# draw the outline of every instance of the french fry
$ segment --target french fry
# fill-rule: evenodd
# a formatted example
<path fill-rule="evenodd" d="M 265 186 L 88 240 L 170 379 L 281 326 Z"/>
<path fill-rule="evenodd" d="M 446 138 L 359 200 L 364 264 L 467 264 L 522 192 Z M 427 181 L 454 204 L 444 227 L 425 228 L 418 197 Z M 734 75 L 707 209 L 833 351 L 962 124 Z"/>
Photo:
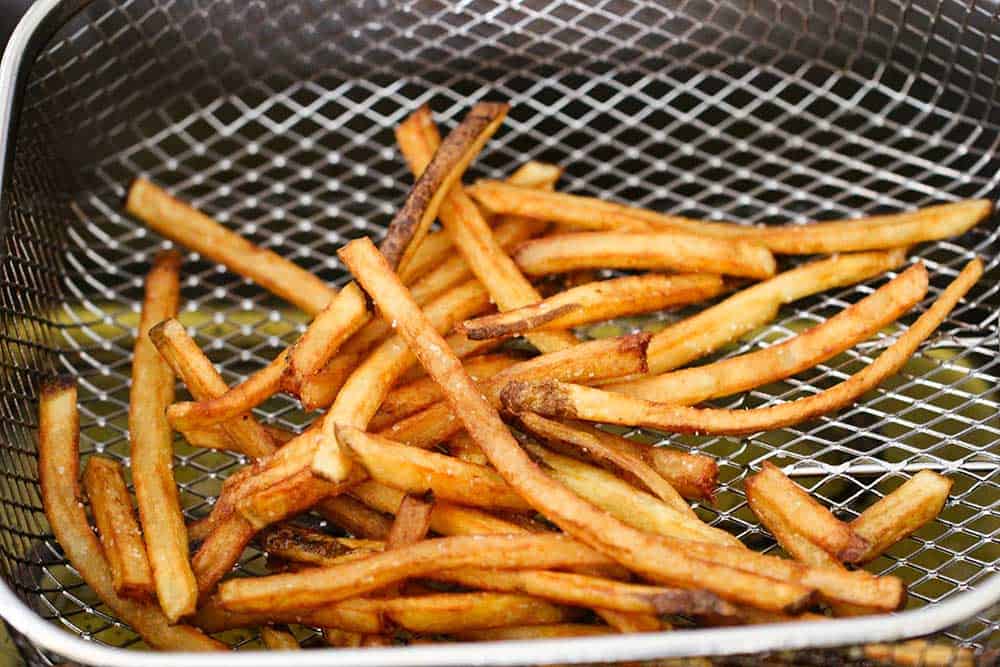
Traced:
<path fill-rule="evenodd" d="M 646 274 L 592 282 L 561 292 L 537 303 L 494 315 L 490 315 L 467 321 L 459 325 L 459 330 L 473 339 L 502 338 L 531 331 L 565 329 L 589 323 L 660 310 L 670 307 L 698 302 L 720 294 L 725 286 L 720 276 L 705 274 L 671 275 Z"/>
<path fill-rule="evenodd" d="M 726 599 L 778 611 L 797 610 L 810 601 L 812 590 L 796 583 L 775 580 L 691 557 L 670 540 L 633 529 L 583 500 L 544 473 L 517 444 L 496 411 L 482 395 L 446 346 L 369 240 L 362 239 L 350 243 L 340 250 L 340 256 L 362 286 L 378 305 L 384 317 L 397 319 L 399 332 L 408 342 L 429 376 L 437 380 L 460 421 L 505 480 L 535 508 L 570 534 L 657 583 L 709 590 Z M 700 542 L 684 542 L 685 547 Z"/>
<path fill-rule="evenodd" d="M 547 419 L 534 413 L 523 413 L 518 416 L 519 423 L 530 431 L 552 443 L 567 443 L 573 446 L 574 451 L 603 463 L 607 463 L 631 475 L 657 497 L 676 511 L 691 518 L 696 518 L 694 512 L 669 482 L 648 464 L 637 451 L 641 446 L 621 446 L 615 437 L 584 425 L 577 426 Z"/>
<path fill-rule="evenodd" d="M 746 480 L 747 489 L 752 489 L 753 495 L 767 499 L 770 505 L 788 524 L 793 526 L 807 540 L 821 547 L 839 561 L 856 562 L 869 546 L 867 541 L 855 533 L 849 525 L 835 518 L 833 514 L 789 478 L 778 468 L 765 460 L 760 471 Z"/>
<path fill-rule="evenodd" d="M 982 274 L 982 264 L 978 259 L 970 262 L 927 311 L 870 365 L 839 384 L 816 394 L 777 406 L 747 410 L 703 409 L 667 405 L 582 386 L 553 381 L 531 383 L 514 381 L 505 387 L 502 396 L 505 406 L 514 411 L 527 410 L 547 415 L 634 426 L 644 426 L 671 432 L 693 432 L 719 434 L 742 434 L 777 429 L 835 411 L 852 403 L 899 370 L 923 342 L 939 325 Z"/>
<path fill-rule="evenodd" d="M 355 536 L 368 539 L 383 540 L 387 537 L 392 523 L 383 515 L 357 500 L 347 495 L 340 495 L 325 499 L 316 505 L 316 509 L 326 520 L 331 522 Z"/>
<path fill-rule="evenodd" d="M 465 195 L 460 181 L 456 181 L 442 201 L 438 212 L 443 226 L 475 275 L 490 292 L 491 296 L 501 310 L 516 308 L 540 301 L 541 297 L 497 241 L 477 206 Z M 422 173 L 427 167 L 441 140 L 428 107 L 422 106 L 397 128 L 397 141 L 414 174 Z M 527 339 L 542 352 L 558 351 L 577 344 L 576 338 L 564 332 L 531 334 Z"/>
<path fill-rule="evenodd" d="M 580 616 L 579 611 L 556 605 L 529 595 L 487 592 L 445 593 L 388 599 L 378 602 L 379 610 L 394 623 L 412 632 L 441 634 L 457 631 L 513 626 L 559 623 L 573 620 Z"/>
<path fill-rule="evenodd" d="M 424 494 L 423 499 L 408 493 L 403 499 L 398 509 L 389 534 L 386 540 L 386 548 L 394 548 L 416 543 L 425 539 L 430 528 L 431 518 L 435 501 L 432 494 Z"/>
<path fill-rule="evenodd" d="M 299 572 L 229 580 L 220 585 L 217 595 L 220 604 L 229 610 L 250 612 L 269 610 L 310 609 L 370 592 L 396 582 L 438 571 L 466 567 L 517 569 L 552 569 L 586 566 L 599 566 L 607 562 L 604 556 L 562 535 L 530 535 L 480 535 L 432 539 L 338 565 Z"/>
<path fill-rule="evenodd" d="M 109 567 L 97 538 L 89 526 L 83 506 L 78 478 L 79 472 L 79 420 L 76 384 L 65 380 L 53 380 L 42 385 L 39 401 L 38 471 L 42 500 L 49 525 L 69 561 L 83 580 L 116 615 L 135 630 L 152 647 L 167 650 L 197 651 L 225 650 L 226 646 L 190 626 L 171 623 L 156 605 L 129 600 L 116 594 Z"/>
<path fill-rule="evenodd" d="M 323 630 L 323 637 L 328 646 L 339 648 L 358 648 L 362 646 L 366 635 L 333 627 L 325 627 Z"/>
<path fill-rule="evenodd" d="M 480 181 L 466 191 L 491 212 L 522 215 L 553 221 L 579 228 L 634 230 L 666 228 L 715 238 L 747 240 L 762 244 L 778 254 L 818 254 L 899 247 L 961 235 L 992 212 L 992 202 L 985 200 L 969 200 L 927 207 L 911 212 L 808 224 L 762 227 L 699 221 L 575 195 L 535 191 L 493 181 Z"/>
<path fill-rule="evenodd" d="M 685 452 L 665 447 L 644 447 L 641 451 L 643 458 L 685 498 L 693 500 L 703 500 L 713 503 L 718 483 L 718 465 L 712 457 L 699 453 Z M 615 441 L 632 442 L 617 436 L 612 436 Z M 612 435 L 602 432 L 603 435 Z"/>
<path fill-rule="evenodd" d="M 696 273 L 714 273 L 759 279 L 770 278 L 776 272 L 776 262 L 768 249 L 750 242 L 728 240 L 670 231 L 636 233 L 612 232 L 582 232 L 549 236 L 522 243 L 514 252 L 513 259 L 521 270 L 530 275 L 543 275 L 593 268 L 646 269 Z"/>
<path fill-rule="evenodd" d="M 461 431 L 449 439 L 446 445 L 449 454 L 453 457 L 466 462 L 484 466 L 489 465 L 489 462 L 482 450 L 476 445 L 467 432 Z"/>
<path fill-rule="evenodd" d="M 174 430 L 185 432 L 233 419 L 253 409 L 282 389 L 295 395 L 305 378 L 317 372 L 350 336 L 362 325 L 367 316 L 364 295 L 354 283 L 348 285 L 315 317 L 301 337 L 289 348 L 281 353 L 265 367 L 240 384 L 213 398 L 197 402 L 182 402 L 170 406 L 166 413 Z"/>
<path fill-rule="evenodd" d="M 363 471 L 353 471 L 344 482 L 334 484 L 316 479 L 309 470 L 302 470 L 288 478 L 275 483 L 268 487 L 254 493 L 238 498 L 234 503 L 239 514 L 257 530 L 300 513 L 309 509 L 326 498 L 333 497 L 347 490 L 365 478 Z"/>
<path fill-rule="evenodd" d="M 851 529 L 868 543 L 868 549 L 858 556 L 857 562 L 866 563 L 881 555 L 888 548 L 938 516 L 946 501 L 953 482 L 942 475 L 927 470 L 919 472 L 897 489 L 871 506 L 850 524 Z"/>
<path fill-rule="evenodd" d="M 506 641 L 540 639 L 570 638 L 600 636 L 613 634 L 612 630 L 605 626 L 567 623 L 557 624 L 526 626 L 517 626 L 479 630 L 470 630 L 449 633 L 456 638 L 465 641 Z"/>
<path fill-rule="evenodd" d="M 582 343 L 571 349 L 539 356 L 513 366 L 480 384 L 479 390 L 493 406 L 499 406 L 499 393 L 508 382 L 515 379 L 574 378 L 582 382 L 598 382 L 603 378 L 620 377 L 645 371 L 645 349 L 650 339 L 649 334 L 630 334 L 619 338 L 595 340 Z M 461 422 L 455 419 L 450 406 L 445 402 L 439 402 L 382 430 L 379 434 L 399 442 L 426 449 L 446 440 L 462 430 Z"/>
<path fill-rule="evenodd" d="M 432 492 L 436 498 L 467 506 L 521 511 L 531 509 L 492 469 L 468 463 L 445 455 L 400 444 L 347 425 L 337 425 L 337 441 L 347 447 L 360 464 L 375 481 L 401 490 L 407 493 L 421 493 Z"/>
<path fill-rule="evenodd" d="M 967 648 L 941 643 L 935 643 L 921 639 L 917 639 L 896 643 L 868 644 L 861 648 L 866 659 L 882 664 L 903 667 L 977 667 L 975 652 Z"/>
<path fill-rule="evenodd" d="M 317 315 L 338 293 L 313 274 L 270 250 L 256 245 L 185 203 L 178 200 L 146 179 L 138 178 L 131 184 L 125 204 L 126 211 L 144 222 L 157 233 L 208 258 L 253 281 L 286 301 L 295 305 L 311 315 Z"/>
<path fill-rule="evenodd" d="M 286 628 L 281 628 L 265 625 L 260 628 L 261 639 L 265 646 L 270 650 L 298 650 L 301 648 L 295 636 Z"/>
<path fill-rule="evenodd" d="M 270 527 L 259 534 L 258 539 L 261 549 L 285 561 L 315 565 L 328 564 L 335 559 L 350 553 L 361 553 L 365 555 L 384 550 L 385 542 L 372 540 L 336 537 L 319 531 L 288 524 L 282 524 Z"/>
<path fill-rule="evenodd" d="M 111 572 L 113 587 L 119 596 L 140 600 L 150 600 L 155 594 L 155 587 L 150 566 L 138 524 L 133 513 L 130 496 L 126 487 L 121 466 L 116 460 L 94 455 L 88 459 L 83 474 L 83 485 L 90 502 L 93 516 L 99 535 L 104 554 Z"/>
<path fill-rule="evenodd" d="M 465 170 L 502 123 L 506 116 L 509 104 L 482 102 L 475 105 L 461 122 L 448 135 L 435 152 L 433 157 L 414 184 L 404 204 L 394 217 L 380 246 L 380 250 L 394 269 L 405 271 L 414 254 L 426 235 L 430 226 L 437 216 L 442 203 L 454 184 L 459 182 Z"/>
<path fill-rule="evenodd" d="M 712 398 L 730 395 L 780 380 L 815 366 L 870 337 L 905 313 L 925 296 L 928 283 L 927 271 L 922 264 L 917 264 L 871 294 L 820 324 L 788 340 L 754 352 L 708 364 L 623 383 L 607 385 L 608 389 L 632 396 L 679 405 L 693 405 Z"/>
<path fill-rule="evenodd" d="M 174 397 L 174 378 L 170 366 L 164 361 L 148 336 L 150 330 L 157 322 L 176 316 L 180 299 L 179 288 L 180 256 L 176 251 L 158 254 L 146 279 L 144 298 L 133 356 L 129 414 L 130 455 L 134 487 L 145 546 L 160 606 L 170 623 L 193 612 L 196 604 L 197 590 L 188 555 L 188 541 L 172 467 L 173 435 L 164 413 Z"/>
<path fill-rule="evenodd" d="M 195 429 L 181 432 L 182 436 L 193 446 L 212 449 L 216 449 L 243 453 L 242 449 L 232 440 L 220 426 L 216 425 L 202 429 Z M 297 434 L 293 432 L 267 425 L 264 425 L 264 429 L 278 447 L 294 438 Z"/>
<path fill-rule="evenodd" d="M 230 389 L 209 360 L 187 333 L 186 329 L 176 319 L 167 319 L 151 328 L 148 336 L 178 377 L 182 379 L 195 399 L 201 401 L 212 399 L 224 394 Z M 245 454 L 254 457 L 260 457 L 273 452 L 276 447 L 266 430 L 250 415 L 223 422 L 223 429 Z"/>

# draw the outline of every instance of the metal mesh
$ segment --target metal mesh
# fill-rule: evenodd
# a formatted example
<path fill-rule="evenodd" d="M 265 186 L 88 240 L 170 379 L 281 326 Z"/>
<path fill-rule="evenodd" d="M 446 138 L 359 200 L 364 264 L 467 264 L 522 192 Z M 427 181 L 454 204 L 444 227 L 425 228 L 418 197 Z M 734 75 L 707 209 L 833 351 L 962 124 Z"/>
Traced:
<path fill-rule="evenodd" d="M 418 104 L 429 103 L 441 123 L 454 123 L 476 98 L 510 99 L 510 119 L 469 175 L 499 177 L 530 157 L 566 166 L 561 188 L 695 217 L 759 223 L 800 222 L 886 212 L 963 197 L 997 197 L 1000 168 L 995 152 L 1000 130 L 1000 18 L 990 6 L 948 0 L 790 3 L 693 0 L 668 9 L 656 2 L 555 0 L 380 3 L 137 0 L 92 3 L 55 37 L 33 65 L 21 118 L 0 270 L 2 397 L 0 412 L 0 566 L 6 579 L 37 612 L 68 630 L 115 646 L 136 645 L 137 637 L 104 612 L 64 562 L 46 527 L 35 479 L 35 388 L 40 374 L 56 370 L 80 377 L 83 449 L 126 459 L 129 369 L 144 276 L 155 250 L 169 245 L 120 212 L 126 186 L 143 174 L 253 240 L 338 283 L 345 278 L 333 251 L 351 237 L 379 233 L 405 194 L 410 178 L 394 147 L 392 129 Z M 996 570 L 1000 557 L 998 376 L 998 239 L 993 219 L 958 239 L 912 249 L 932 272 L 931 300 L 975 253 L 987 260 L 987 274 L 929 344 L 894 378 L 854 407 L 810 423 L 748 438 L 634 435 L 712 454 L 719 459 L 722 486 L 717 505 L 697 511 L 758 549 L 776 549 L 745 504 L 741 479 L 765 459 L 783 466 L 839 516 L 850 519 L 922 467 L 944 471 L 956 482 L 942 518 L 898 544 L 871 566 L 909 581 L 912 607 L 960 594 Z M 240 277 L 190 253 L 184 267 L 182 320 L 230 383 L 260 368 L 303 329 L 307 319 Z M 753 407 L 800 397 L 836 383 L 866 364 L 893 338 L 898 328 L 792 379 L 757 389 L 720 405 Z M 721 352 L 733 355 L 784 340 L 872 292 L 881 280 L 793 303 L 770 325 Z M 187 514 L 206 514 L 222 480 L 242 462 L 236 455 L 193 449 L 178 439 L 176 469 Z M 1000 617 L 995 609 L 952 628 L 945 638 L 979 650 L 998 644 Z M 276 396 L 257 411 L 264 420 L 295 428 L 310 420 L 291 399 Z M 253 633 L 231 633 L 233 645 L 257 645 Z M 262 560 L 251 553 L 240 567 L 257 572 Z M 654 328 L 662 318 L 618 324 Z M 822 664 L 843 664 L 852 654 L 841 652 Z M 28 648 L 33 662 L 47 657 Z"/>

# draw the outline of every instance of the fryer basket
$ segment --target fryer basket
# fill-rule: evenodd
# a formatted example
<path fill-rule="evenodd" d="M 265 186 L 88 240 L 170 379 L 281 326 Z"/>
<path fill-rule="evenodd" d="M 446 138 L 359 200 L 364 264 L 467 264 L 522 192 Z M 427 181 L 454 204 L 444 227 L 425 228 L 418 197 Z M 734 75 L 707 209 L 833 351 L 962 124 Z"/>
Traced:
<path fill-rule="evenodd" d="M 729 1 L 555 0 L 382 1 L 260 0 L 39 0 L 19 26 L 0 65 L 2 241 L 0 272 L 0 609 L 28 663 L 132 664 L 141 641 L 105 611 L 66 563 L 45 521 L 36 481 L 36 397 L 40 378 L 57 371 L 80 378 L 81 449 L 126 460 L 129 370 L 145 271 L 164 241 L 121 212 L 129 180 L 143 174 L 242 234 L 340 285 L 346 278 L 334 251 L 350 238 L 381 233 L 412 181 L 394 146 L 393 128 L 419 104 L 429 103 L 441 124 L 453 124 L 476 99 L 509 99 L 510 117 L 466 178 L 500 177 L 530 157 L 566 166 L 560 188 L 701 218 L 772 224 L 858 216 L 971 197 L 997 198 L 1000 181 L 1000 5 L 972 0 Z M 1000 454 L 998 327 L 1000 245 L 994 217 L 959 238 L 912 248 L 932 275 L 928 304 L 976 253 L 987 263 L 983 279 L 901 373 L 851 408 L 798 426 L 742 438 L 629 433 L 636 438 L 709 453 L 719 459 L 721 487 L 717 504 L 697 512 L 758 550 L 778 551 L 745 504 L 741 480 L 765 459 L 780 465 L 840 516 L 849 520 L 921 468 L 943 471 L 955 480 L 953 494 L 940 518 L 872 563 L 871 570 L 899 575 L 911 585 L 908 611 L 885 617 L 574 640 L 307 651 L 294 658 L 303 665 L 482 665 L 597 662 L 716 655 L 720 664 L 757 664 L 765 659 L 827 665 L 860 663 L 859 644 L 925 635 L 976 651 L 982 664 L 995 664 L 1000 635 Z M 229 382 L 241 381 L 302 332 L 307 318 L 240 277 L 189 252 L 185 256 L 181 319 Z M 875 339 L 796 377 L 716 403 L 727 407 L 755 407 L 808 395 L 840 381 L 876 357 L 913 315 Z M 733 355 L 782 341 L 872 292 L 882 279 L 800 301 L 783 309 L 777 321 L 720 352 Z M 225 477 L 243 462 L 237 455 L 191 448 L 178 438 L 175 464 L 185 513 L 205 516 Z M 266 421 L 298 429 L 311 420 L 291 398 L 276 396 L 256 411 Z M 286 665 L 288 657 L 263 651 L 254 632 L 225 635 L 247 665 Z M 142 664 L 228 665 L 233 656 L 147 654 Z M 584 330 L 588 336 L 662 325 L 671 313 Z M 262 556 L 250 551 L 238 567 L 249 574 L 262 572 Z"/>

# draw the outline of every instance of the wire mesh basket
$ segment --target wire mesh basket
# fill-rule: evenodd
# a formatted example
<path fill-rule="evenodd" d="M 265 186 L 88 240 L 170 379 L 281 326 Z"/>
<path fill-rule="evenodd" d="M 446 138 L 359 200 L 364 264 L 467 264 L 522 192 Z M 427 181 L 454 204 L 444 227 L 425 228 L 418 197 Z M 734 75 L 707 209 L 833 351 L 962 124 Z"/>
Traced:
<path fill-rule="evenodd" d="M 495 0 L 437 1 L 40 0 L 21 24 L 0 67 L 3 121 L 0 379 L 0 607 L 29 663 L 50 664 L 61 656 L 88 663 L 131 664 L 135 655 L 106 647 L 142 647 L 137 637 L 108 614 L 69 568 L 48 530 L 37 489 L 35 396 L 40 377 L 57 370 L 80 378 L 83 450 L 126 459 L 129 370 L 144 275 L 156 250 L 170 245 L 122 213 L 121 201 L 130 179 L 143 174 L 248 237 L 338 284 L 346 278 L 334 251 L 351 237 L 379 235 L 408 188 L 409 174 L 394 147 L 392 129 L 417 105 L 428 102 L 443 123 L 454 123 L 475 99 L 508 99 L 513 105 L 508 121 L 469 175 L 499 177 L 530 157 L 566 166 L 561 188 L 700 218 L 767 224 L 856 216 L 969 197 L 997 198 L 1000 181 L 1000 10 L 994 3 L 950 0 L 771 1 Z M 871 566 L 910 583 L 909 611 L 893 616 L 798 625 L 698 630 L 626 637 L 507 644 L 501 649 L 460 645 L 303 652 L 301 664 L 382 665 L 586 662 L 715 655 L 720 664 L 757 664 L 764 660 L 850 665 L 865 659 L 855 645 L 940 632 L 939 641 L 971 649 L 982 664 L 993 664 L 1000 639 L 1000 537 L 1000 449 L 998 327 L 1000 245 L 994 219 L 955 239 L 912 249 L 933 274 L 928 303 L 975 253 L 988 263 L 984 279 L 900 374 L 851 409 L 794 427 L 744 438 L 632 435 L 714 455 L 721 465 L 718 503 L 697 512 L 762 551 L 778 549 L 745 505 L 741 479 L 765 459 L 780 465 L 843 518 L 851 518 L 920 469 L 940 470 L 955 480 L 952 498 L 938 520 L 900 543 Z M 244 379 L 303 331 L 307 318 L 236 275 L 191 253 L 185 257 L 182 319 L 230 383 Z M 798 376 L 718 403 L 753 408 L 819 391 L 872 361 L 897 328 Z M 244 461 L 230 453 L 194 449 L 178 439 L 175 464 L 186 514 L 206 515 L 224 478 Z M 782 341 L 874 291 L 877 281 L 797 302 L 773 323 L 721 352 L 731 355 Z M 265 421 L 299 429 L 311 419 L 292 399 L 276 395 L 257 411 Z M 279 654 L 247 653 L 246 664 L 287 664 Z M 231 664 L 232 656 L 184 656 L 184 664 Z M 260 648 L 255 633 L 226 635 L 236 648 Z M 672 315 L 615 323 L 615 328 L 655 327 Z M 261 555 L 248 552 L 239 568 L 260 572 Z M 142 664 L 171 664 L 178 656 L 146 654 Z M 955 650 L 954 665 L 970 658 Z"/>

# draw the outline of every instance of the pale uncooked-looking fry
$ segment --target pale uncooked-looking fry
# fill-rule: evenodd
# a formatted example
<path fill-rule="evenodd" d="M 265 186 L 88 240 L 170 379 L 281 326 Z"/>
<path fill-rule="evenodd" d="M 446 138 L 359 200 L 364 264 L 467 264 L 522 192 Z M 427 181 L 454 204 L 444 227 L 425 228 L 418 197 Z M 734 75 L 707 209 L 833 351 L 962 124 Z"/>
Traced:
<path fill-rule="evenodd" d="M 473 339 L 482 339 L 504 337 L 537 330 L 565 329 L 593 322 L 655 311 L 708 299 L 722 292 L 725 286 L 720 276 L 707 274 L 666 275 L 646 274 L 592 282 L 566 290 L 537 303 L 494 315 L 485 316 L 463 322 L 458 329 Z"/>
<path fill-rule="evenodd" d="M 928 284 L 927 272 L 922 264 L 917 264 L 863 299 L 818 325 L 781 343 L 733 358 L 624 383 L 607 385 L 607 389 L 632 396 L 679 405 L 693 405 L 712 398 L 730 395 L 781 380 L 813 367 L 870 337 L 905 313 L 925 296 Z"/>
<path fill-rule="evenodd" d="M 531 382 L 512 382 L 504 388 L 502 398 L 509 409 L 534 411 L 546 415 L 633 426 L 643 426 L 671 432 L 693 432 L 719 434 L 742 434 L 771 430 L 798 423 L 845 407 L 898 371 L 914 353 L 922 342 L 941 324 L 958 302 L 975 283 L 983 271 L 982 263 L 977 259 L 970 262 L 927 311 L 872 363 L 846 380 L 819 393 L 776 406 L 744 410 L 706 409 L 667 405 L 582 386 L 555 381 Z"/>
<path fill-rule="evenodd" d="M 977 667 L 975 652 L 967 648 L 943 643 L 935 643 L 922 639 L 917 639 L 896 643 L 868 644 L 861 648 L 866 659 L 882 664 L 900 667 Z M 984 666 L 992 663 L 984 662 L 979 664 Z"/>
<path fill-rule="evenodd" d="M 800 608 L 811 600 L 813 590 L 791 581 L 780 581 L 688 556 L 685 552 L 694 542 L 684 542 L 684 549 L 676 547 L 673 540 L 635 530 L 583 500 L 544 473 L 517 444 L 496 411 L 482 395 L 416 304 L 369 240 L 361 239 L 347 244 L 338 254 L 378 306 L 385 317 L 397 319 L 399 332 L 407 341 L 429 375 L 438 381 L 463 425 L 503 477 L 535 508 L 570 534 L 657 583 L 705 589 L 732 600 L 768 609 L 781 611 Z M 726 547 L 711 546 L 725 551 Z"/>
<path fill-rule="evenodd" d="M 42 500 L 50 528 L 70 563 L 83 580 L 116 615 L 135 630 L 152 647 L 167 650 L 193 651 L 226 650 L 226 646 L 190 626 L 172 624 L 155 604 L 142 603 L 121 597 L 115 592 L 109 568 L 101 547 L 87 521 L 78 480 L 79 468 L 79 416 L 76 405 L 77 391 L 74 382 L 63 380 L 54 380 L 42 385 L 39 401 L 38 470 Z"/>
<path fill-rule="evenodd" d="M 300 338 L 289 348 L 283 351 L 266 366 L 243 382 L 229 389 L 223 394 L 210 399 L 196 402 L 182 402 L 170 406 L 167 412 L 172 428 L 183 432 L 205 427 L 235 418 L 261 404 L 281 389 L 296 394 L 304 379 L 318 371 L 347 339 L 362 325 L 367 316 L 364 294 L 351 282 L 313 320 Z"/>
<path fill-rule="evenodd" d="M 354 498 L 347 495 L 341 495 L 325 499 L 317 504 L 316 509 L 326 520 L 331 522 L 353 535 L 364 538 L 382 540 L 386 538 L 391 527 L 391 521 L 382 514 Z"/>
<path fill-rule="evenodd" d="M 88 458 L 83 475 L 84 489 L 90 502 L 92 513 L 100 538 L 101 544 L 111 572 L 113 587 L 118 595 L 139 600 L 149 600 L 155 595 L 155 588 L 150 566 L 139 527 L 132 509 L 131 500 L 125 482 L 121 465 L 115 460 L 95 455 Z"/>
<path fill-rule="evenodd" d="M 897 489 L 880 500 L 866 510 L 850 524 L 855 533 L 868 541 L 869 547 L 857 561 L 862 563 L 869 562 L 881 554 L 892 545 L 938 516 L 946 501 L 953 482 L 948 478 L 932 471 L 920 471 Z"/>
<path fill-rule="evenodd" d="M 497 241 L 477 206 L 465 195 L 460 181 L 456 181 L 441 203 L 438 214 L 443 225 L 474 274 L 489 290 L 493 299 L 501 310 L 516 308 L 540 301 L 541 297 L 531 284 L 521 273 L 514 262 Z M 422 106 L 397 128 L 397 141 L 414 174 L 422 173 L 428 165 L 441 140 L 428 107 Z M 544 354 L 576 345 L 576 338 L 564 332 L 530 334 L 527 339 Z"/>
<path fill-rule="evenodd" d="M 301 648 L 295 636 L 286 628 L 281 628 L 265 625 L 260 628 L 261 640 L 269 650 L 298 650 Z"/>
<path fill-rule="evenodd" d="M 409 493 L 424 493 L 430 491 L 437 498 L 463 505 L 493 509 L 524 511 L 531 508 L 491 468 L 468 463 L 445 455 L 400 444 L 374 434 L 369 434 L 348 425 L 337 425 L 337 440 L 346 447 L 373 480 Z"/>
<path fill-rule="evenodd" d="M 449 133 L 412 187 L 403 206 L 393 218 L 380 245 L 380 250 L 394 269 L 405 271 L 413 256 L 437 216 L 442 202 L 455 183 L 459 182 L 465 170 L 502 123 L 510 105 L 500 103 L 480 102 L 473 107 L 459 124 Z"/>
<path fill-rule="evenodd" d="M 172 467 L 173 435 L 164 413 L 174 398 L 174 376 L 170 367 L 163 359 L 148 336 L 150 329 L 159 322 L 177 315 L 180 297 L 179 290 L 180 255 L 174 251 L 157 255 L 146 279 L 140 322 L 134 347 L 129 404 L 129 428 L 131 467 L 143 537 L 153 576 L 157 597 L 164 614 L 172 622 L 194 611 L 197 599 L 197 588 L 189 560 L 188 541 Z"/>
<path fill-rule="evenodd" d="M 530 626 L 518 626 L 480 630 L 471 630 L 449 633 L 458 639 L 465 641 L 508 641 L 541 639 L 572 638 L 602 636 L 614 633 L 608 626 L 565 623 Z"/>
<path fill-rule="evenodd" d="M 229 388 L 209 360 L 187 333 L 186 329 L 176 319 L 168 319 L 151 328 L 149 336 L 159 352 L 171 367 L 176 375 L 181 378 L 194 398 L 199 401 L 208 400 L 225 394 Z M 275 446 L 268 433 L 251 415 L 223 422 L 223 429 L 246 454 L 253 457 L 263 456 L 274 451 Z"/>
<path fill-rule="evenodd" d="M 403 418 L 415 413 L 428 406 L 439 401 L 443 398 L 437 385 L 431 378 L 424 377 L 403 385 L 397 385 L 384 399 L 377 414 L 369 423 L 369 429 L 378 432 Z M 471 377 L 478 382 L 489 378 L 517 363 L 524 361 L 524 357 L 507 354 L 489 354 L 466 359 L 464 364 Z"/>
<path fill-rule="evenodd" d="M 645 349 L 650 339 L 650 334 L 631 334 L 617 338 L 602 339 L 581 343 L 573 348 L 532 358 L 511 367 L 479 385 L 479 389 L 494 406 L 499 406 L 499 391 L 513 379 L 531 379 L 575 377 L 580 382 L 597 382 L 604 378 L 625 376 L 645 372 Z M 439 402 L 382 430 L 380 434 L 402 443 L 428 449 L 458 433 L 462 428 L 461 422 L 455 418 L 448 403 Z"/>
<path fill-rule="evenodd" d="M 740 291 L 717 304 L 669 326 L 656 334 L 651 341 L 648 353 L 649 374 L 659 374 L 680 367 L 709 354 L 774 319 L 780 306 L 814 294 L 841 286 L 856 283 L 900 266 L 906 258 L 903 250 L 848 254 L 816 261 L 779 274 L 773 278 Z"/>
<path fill-rule="evenodd" d="M 855 533 L 849 525 L 834 517 L 832 513 L 770 462 L 765 461 L 760 471 L 745 481 L 758 497 L 767 498 L 774 509 L 790 525 L 794 526 L 803 537 L 824 549 L 839 561 L 856 562 L 869 546 L 867 541 Z"/>
<path fill-rule="evenodd" d="M 130 187 L 125 206 L 128 213 L 139 218 L 159 234 L 206 257 L 255 282 L 285 300 L 312 315 L 317 315 L 338 293 L 313 274 L 270 250 L 256 245 L 185 203 L 176 199 L 162 189 L 145 179 L 137 178 Z"/>
<path fill-rule="evenodd" d="M 481 181 L 465 190 L 491 212 L 516 214 L 554 221 L 578 228 L 634 230 L 667 228 L 710 237 L 747 240 L 762 244 L 778 254 L 816 254 L 901 247 L 960 235 L 993 212 L 990 200 L 969 200 L 931 206 L 910 212 L 800 225 L 770 226 L 748 226 L 700 221 L 575 195 L 535 191 L 494 181 Z"/>

